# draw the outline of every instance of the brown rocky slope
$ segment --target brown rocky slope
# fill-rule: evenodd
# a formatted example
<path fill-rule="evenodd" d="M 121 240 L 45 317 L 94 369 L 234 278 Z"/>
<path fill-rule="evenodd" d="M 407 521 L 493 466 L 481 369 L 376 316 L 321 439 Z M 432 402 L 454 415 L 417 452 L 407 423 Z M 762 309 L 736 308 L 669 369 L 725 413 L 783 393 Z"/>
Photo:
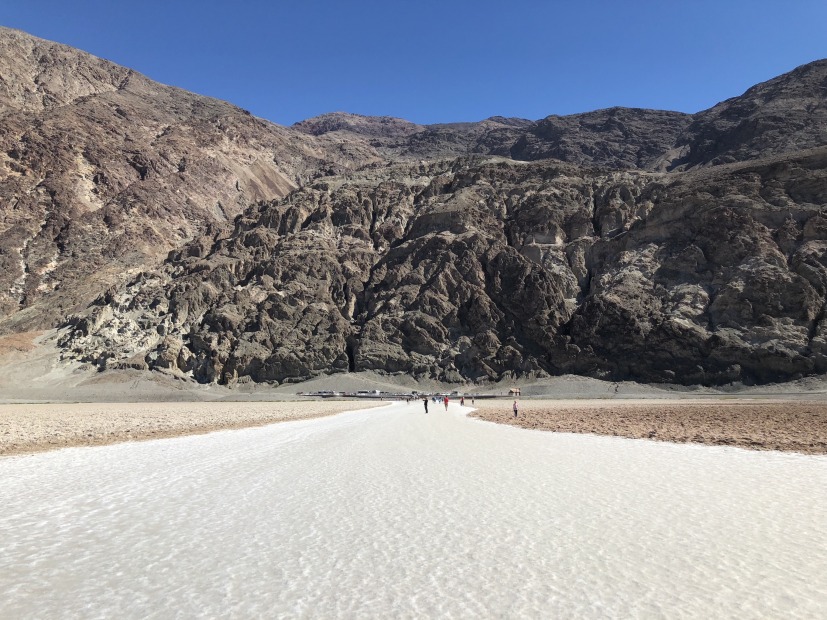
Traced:
<path fill-rule="evenodd" d="M 827 371 L 823 310 L 827 281 L 827 149 L 818 149 L 794 158 L 778 158 L 677 174 L 589 170 L 555 162 L 519 163 L 504 159 L 461 159 L 431 164 L 403 165 L 324 179 L 245 215 L 227 238 L 203 238 L 173 255 L 161 271 L 141 275 L 127 287 L 100 298 L 88 311 L 75 318 L 62 343 L 71 356 L 108 368 L 126 365 L 170 369 L 204 381 L 292 381 L 331 371 L 377 370 L 454 380 L 573 373 L 602 377 L 685 383 L 767 382 Z"/>
<path fill-rule="evenodd" d="M 282 197 L 321 170 L 338 171 L 379 159 L 368 146 L 335 144 L 271 124 L 227 103 L 159 84 L 131 70 L 62 45 L 38 39 L 18 31 L 0 28 L 0 297 L 0 332 L 49 327 L 72 310 L 81 308 L 108 287 L 141 270 L 158 264 L 168 252 L 212 227 L 224 225 L 254 202 Z"/>

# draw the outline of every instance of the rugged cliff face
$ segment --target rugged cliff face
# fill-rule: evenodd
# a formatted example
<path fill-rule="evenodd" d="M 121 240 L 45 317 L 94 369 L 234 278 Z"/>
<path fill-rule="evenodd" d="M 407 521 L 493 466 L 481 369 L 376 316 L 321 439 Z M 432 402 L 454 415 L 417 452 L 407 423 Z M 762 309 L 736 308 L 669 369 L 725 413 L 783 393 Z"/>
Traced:
<path fill-rule="evenodd" d="M 379 159 L 368 147 L 343 145 L 293 132 L 258 119 L 232 105 L 155 83 L 140 74 L 70 48 L 0 27 L 0 295 L 0 331 L 49 326 L 127 275 L 158 264 L 168 252 L 210 228 L 228 222 L 250 204 L 283 196 L 322 170 L 339 171 Z"/>
<path fill-rule="evenodd" d="M 0 29 L 0 331 L 63 324 L 63 356 L 110 368 L 164 369 L 202 382 L 299 381 L 320 373 L 359 370 L 407 373 L 450 381 L 566 373 L 684 383 L 767 382 L 827 371 L 827 338 L 823 324 L 827 276 L 827 140 L 824 132 L 827 62 L 811 63 L 697 115 L 619 108 L 533 121 L 495 117 L 481 122 L 423 126 L 398 119 L 334 113 L 284 128 L 259 120 L 230 105 L 167 87 L 100 59 L 12 31 Z"/>
<path fill-rule="evenodd" d="M 160 272 L 143 275 L 123 289 L 105 296 L 74 321 L 64 343 L 70 354 L 103 367 L 133 366 L 174 369 L 203 381 L 296 381 L 321 372 L 373 369 L 453 380 L 573 372 L 601 377 L 693 383 L 783 380 L 827 369 L 822 319 L 827 280 L 827 221 L 821 212 L 827 199 L 827 149 L 802 157 L 728 166 L 686 174 L 587 171 L 566 164 L 464 159 L 327 178 L 241 218 L 228 238 L 204 238 L 174 255 Z"/>

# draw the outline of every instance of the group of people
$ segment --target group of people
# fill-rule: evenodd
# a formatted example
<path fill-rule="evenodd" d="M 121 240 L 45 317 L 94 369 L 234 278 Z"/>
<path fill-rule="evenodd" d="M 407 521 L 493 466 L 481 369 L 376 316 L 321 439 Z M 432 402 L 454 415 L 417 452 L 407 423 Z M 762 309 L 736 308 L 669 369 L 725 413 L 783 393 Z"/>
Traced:
<path fill-rule="evenodd" d="M 446 411 L 447 411 L 450 400 L 449 396 L 445 395 L 441 399 L 444 405 Z M 428 413 L 429 397 L 422 397 L 422 401 L 424 406 L 425 413 Z M 440 402 L 440 397 L 436 396 L 431 396 L 429 400 L 433 403 L 437 403 Z M 461 395 L 460 400 L 460 405 L 465 407 L 465 397 Z M 471 400 L 472 406 L 475 402 L 475 399 L 472 395 Z M 409 402 L 410 402 L 410 399 L 405 399 Z"/>
<path fill-rule="evenodd" d="M 424 409 L 426 414 L 428 413 L 428 397 L 423 397 Z M 444 395 L 443 401 L 446 412 L 449 404 L 449 397 Z M 439 402 L 437 396 L 432 397 L 432 401 L 435 403 Z"/>
<path fill-rule="evenodd" d="M 429 397 L 425 396 L 422 399 L 426 415 L 429 411 Z M 512 407 L 513 413 L 515 418 L 518 417 L 518 401 L 514 400 Z M 446 394 L 442 399 L 446 411 L 447 411 L 450 400 Z M 436 396 L 431 396 L 430 401 L 434 403 L 438 403 L 440 399 Z M 465 400 L 464 396 L 460 396 L 460 405 L 465 406 Z M 471 397 L 471 404 L 475 405 L 475 399 L 473 395 Z M 406 398 L 406 402 L 410 402 L 411 398 Z"/>

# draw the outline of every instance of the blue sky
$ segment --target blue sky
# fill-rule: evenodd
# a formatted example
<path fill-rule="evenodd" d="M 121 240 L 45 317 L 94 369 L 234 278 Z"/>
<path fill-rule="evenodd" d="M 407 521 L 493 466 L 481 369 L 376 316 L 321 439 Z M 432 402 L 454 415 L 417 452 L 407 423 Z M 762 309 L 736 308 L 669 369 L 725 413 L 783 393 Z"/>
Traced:
<path fill-rule="evenodd" d="M 281 125 L 331 111 L 397 116 L 421 123 L 479 120 L 496 114 L 534 119 L 619 105 L 697 112 L 797 66 L 827 56 L 827 2 L 806 0 L 630 1 L 420 1 L 238 0 L 179 0 L 128 2 L 117 0 L 0 0 L 0 24 L 79 48 L 137 70 L 158 81 L 224 99 Z"/>

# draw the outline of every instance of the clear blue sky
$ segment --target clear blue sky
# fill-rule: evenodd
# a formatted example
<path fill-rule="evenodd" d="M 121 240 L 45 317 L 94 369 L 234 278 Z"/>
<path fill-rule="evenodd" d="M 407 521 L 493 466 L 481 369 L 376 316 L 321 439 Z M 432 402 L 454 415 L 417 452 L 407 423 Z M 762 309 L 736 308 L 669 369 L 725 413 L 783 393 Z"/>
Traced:
<path fill-rule="evenodd" d="M 158 81 L 229 101 L 277 123 L 288 124 L 328 111 L 397 116 L 421 123 L 479 120 L 496 114 L 534 119 L 620 105 L 696 112 L 797 66 L 827 56 L 827 2 L 823 0 L 695 0 L 687 3 L 664 0 L 582 0 L 578 1 L 402 0 L 271 0 L 141 0 L 0 0 L 0 24 L 79 48 L 137 70 Z"/>

